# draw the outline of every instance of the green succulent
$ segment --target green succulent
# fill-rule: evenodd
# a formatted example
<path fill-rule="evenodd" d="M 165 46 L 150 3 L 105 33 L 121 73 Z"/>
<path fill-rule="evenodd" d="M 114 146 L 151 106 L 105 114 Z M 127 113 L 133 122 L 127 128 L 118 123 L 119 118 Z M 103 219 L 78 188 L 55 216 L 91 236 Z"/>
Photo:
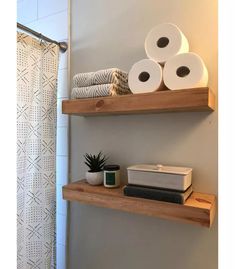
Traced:
<path fill-rule="evenodd" d="M 89 172 L 98 172 L 102 171 L 104 166 L 107 159 L 105 155 L 104 156 L 102 152 L 100 152 L 96 155 L 88 154 L 87 153 L 84 155 L 85 161 L 85 163 L 89 168 L 90 169 Z"/>

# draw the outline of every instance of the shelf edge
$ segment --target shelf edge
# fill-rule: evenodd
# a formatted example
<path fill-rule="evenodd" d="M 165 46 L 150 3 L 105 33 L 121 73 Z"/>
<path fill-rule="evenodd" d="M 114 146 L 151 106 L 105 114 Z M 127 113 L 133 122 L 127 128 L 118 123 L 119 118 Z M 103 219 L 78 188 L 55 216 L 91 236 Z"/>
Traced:
<path fill-rule="evenodd" d="M 63 188 L 63 199 L 70 201 L 74 201 L 99 207 L 108 208 L 121 211 L 149 216 L 156 217 L 168 220 L 172 220 L 187 223 L 198 225 L 210 228 L 212 225 L 215 215 L 215 199 L 210 208 L 201 208 L 169 203 L 138 198 L 135 198 L 123 196 L 116 196 L 94 193 L 85 192 L 74 189 L 69 188 L 65 186 Z M 170 214 L 166 212 L 172 212 Z"/>
<path fill-rule="evenodd" d="M 83 99 L 63 100 L 62 103 L 62 113 L 67 114 L 83 116 L 116 115 L 135 114 L 156 113 L 188 111 L 213 111 L 215 108 L 215 96 L 212 91 L 207 87 L 205 88 L 191 89 L 172 91 L 163 91 L 151 93 L 129 95 L 110 97 L 111 96 L 104 97 Z"/>

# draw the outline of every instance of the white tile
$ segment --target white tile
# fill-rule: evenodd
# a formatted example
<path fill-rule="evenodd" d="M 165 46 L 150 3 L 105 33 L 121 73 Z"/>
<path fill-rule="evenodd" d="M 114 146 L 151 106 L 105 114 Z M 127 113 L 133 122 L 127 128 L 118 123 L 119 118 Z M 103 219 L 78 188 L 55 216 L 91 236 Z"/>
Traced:
<path fill-rule="evenodd" d="M 17 4 L 17 21 L 20 23 L 24 24 L 37 20 L 37 0 L 24 0 L 22 1 L 18 1 Z"/>
<path fill-rule="evenodd" d="M 68 127 L 69 120 L 69 116 L 66 114 L 62 114 L 62 100 L 67 100 L 64 98 L 62 99 L 57 99 L 57 127 Z"/>
<path fill-rule="evenodd" d="M 67 225 L 67 217 L 64 215 L 57 213 L 56 216 L 56 227 L 57 241 L 59 244 L 66 245 L 66 241 Z"/>
<path fill-rule="evenodd" d="M 47 16 L 52 14 L 57 13 L 64 10 L 67 10 L 68 6 L 68 0 L 38 0 L 38 16 L 39 18 Z"/>
<path fill-rule="evenodd" d="M 62 192 L 62 187 L 64 186 L 60 185 L 56 185 L 56 210 L 58 214 L 62 214 L 66 216 L 67 216 L 67 201 L 63 199 Z"/>
<path fill-rule="evenodd" d="M 64 245 L 57 243 L 56 246 L 56 269 L 66 269 L 66 245 Z"/>
<path fill-rule="evenodd" d="M 69 97 L 68 92 L 69 92 L 68 89 L 68 70 L 66 69 L 62 69 L 58 71 L 58 88 L 57 92 L 58 90 L 57 98 L 67 98 Z"/>
<path fill-rule="evenodd" d="M 60 53 L 59 65 L 59 69 L 63 69 L 68 68 L 68 49 L 66 52 L 62 53 Z M 64 42 L 68 42 L 68 40 L 63 40 Z"/>
<path fill-rule="evenodd" d="M 58 41 L 68 39 L 68 26 L 67 15 L 67 11 L 66 11 L 53 15 L 40 19 L 35 22 L 29 23 L 27 26 L 35 30 L 36 31 L 40 32 L 44 35 L 50 38 Z"/>
<path fill-rule="evenodd" d="M 68 156 L 68 128 L 66 127 L 58 127 L 57 130 L 57 151 L 56 155 Z"/>
<path fill-rule="evenodd" d="M 64 185 L 68 183 L 68 175 L 69 171 L 68 166 L 68 157 L 66 156 L 56 156 L 56 184 L 63 185 Z"/>

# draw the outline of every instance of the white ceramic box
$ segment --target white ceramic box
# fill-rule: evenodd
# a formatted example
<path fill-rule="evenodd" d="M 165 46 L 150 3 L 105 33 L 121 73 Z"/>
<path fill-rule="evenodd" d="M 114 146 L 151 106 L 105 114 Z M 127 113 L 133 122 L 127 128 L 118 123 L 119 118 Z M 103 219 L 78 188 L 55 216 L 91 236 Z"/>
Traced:
<path fill-rule="evenodd" d="M 138 165 L 134 165 L 127 168 L 128 172 L 128 183 L 131 184 L 145 186 L 161 188 L 172 189 L 181 191 L 185 191 L 192 183 L 192 168 L 157 165 L 149 164 L 140 164 Z"/>

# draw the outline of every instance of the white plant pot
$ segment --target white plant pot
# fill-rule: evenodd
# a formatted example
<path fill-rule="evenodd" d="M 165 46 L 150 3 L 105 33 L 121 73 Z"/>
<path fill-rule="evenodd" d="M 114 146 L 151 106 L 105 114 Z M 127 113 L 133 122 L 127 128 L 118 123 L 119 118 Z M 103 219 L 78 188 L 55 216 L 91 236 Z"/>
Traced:
<path fill-rule="evenodd" d="M 99 171 L 101 172 L 86 172 L 86 178 L 87 182 L 91 185 L 99 185 L 103 184 L 104 176 L 104 175 L 103 171 Z"/>

